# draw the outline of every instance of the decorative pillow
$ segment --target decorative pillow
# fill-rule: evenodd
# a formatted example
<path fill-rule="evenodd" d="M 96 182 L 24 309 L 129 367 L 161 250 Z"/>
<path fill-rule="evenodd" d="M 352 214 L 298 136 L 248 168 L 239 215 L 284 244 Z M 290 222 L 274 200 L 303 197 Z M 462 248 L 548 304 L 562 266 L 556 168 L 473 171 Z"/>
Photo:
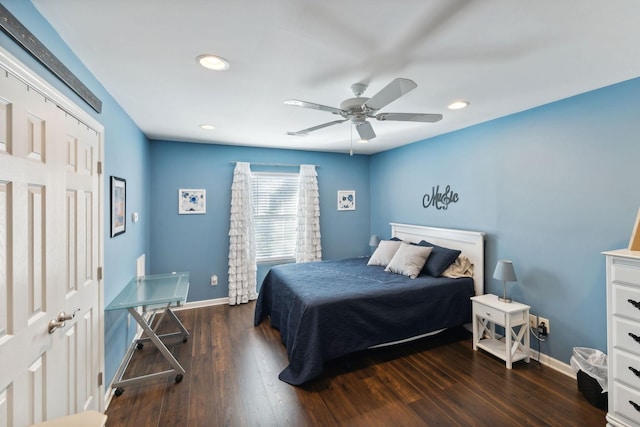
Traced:
<path fill-rule="evenodd" d="M 387 271 L 408 276 L 413 279 L 417 277 L 420 273 L 431 253 L 432 249 L 431 247 L 418 246 L 405 243 L 402 243 L 385 269 Z"/>
<path fill-rule="evenodd" d="M 423 240 L 417 245 L 427 247 L 433 247 L 432 251 L 423 269 L 424 272 L 434 277 L 440 277 L 445 270 L 454 262 L 461 253 L 461 251 L 438 246 Z"/>
<path fill-rule="evenodd" d="M 450 278 L 473 277 L 474 271 L 474 266 L 468 257 L 460 255 L 442 274 L 442 276 Z"/>
<path fill-rule="evenodd" d="M 382 240 L 367 263 L 367 265 L 372 265 L 387 266 L 400 246 L 402 242 L 398 241 Z"/>

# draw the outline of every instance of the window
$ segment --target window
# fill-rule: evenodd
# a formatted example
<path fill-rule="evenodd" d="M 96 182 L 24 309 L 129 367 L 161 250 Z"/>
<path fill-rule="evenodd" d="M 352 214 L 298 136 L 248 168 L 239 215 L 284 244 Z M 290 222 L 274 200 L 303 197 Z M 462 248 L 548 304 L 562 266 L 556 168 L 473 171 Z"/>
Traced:
<path fill-rule="evenodd" d="M 254 223 L 256 247 L 256 258 L 257 262 L 295 258 L 297 216 L 297 206 L 299 177 L 298 173 L 271 173 L 253 172 L 252 177 L 252 183 Z"/>

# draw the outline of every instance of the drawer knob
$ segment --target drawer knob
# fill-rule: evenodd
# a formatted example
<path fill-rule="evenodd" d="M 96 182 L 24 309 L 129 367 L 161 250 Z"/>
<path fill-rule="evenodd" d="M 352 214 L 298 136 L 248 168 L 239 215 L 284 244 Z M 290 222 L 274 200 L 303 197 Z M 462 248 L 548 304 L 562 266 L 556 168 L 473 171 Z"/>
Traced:
<path fill-rule="evenodd" d="M 640 412 L 640 405 L 639 405 L 636 403 L 630 400 L 629 399 L 629 403 L 636 409 L 636 411 Z"/>
<path fill-rule="evenodd" d="M 640 310 L 640 302 L 632 300 L 633 299 L 628 299 L 627 302 L 628 302 L 636 308 Z"/>
<path fill-rule="evenodd" d="M 631 366 L 629 366 L 628 369 L 633 372 L 636 376 L 640 377 L 640 370 L 637 369 Z"/>
<path fill-rule="evenodd" d="M 636 342 L 640 344 L 640 336 L 634 334 L 630 332 L 629 331 L 628 335 L 633 338 Z"/>

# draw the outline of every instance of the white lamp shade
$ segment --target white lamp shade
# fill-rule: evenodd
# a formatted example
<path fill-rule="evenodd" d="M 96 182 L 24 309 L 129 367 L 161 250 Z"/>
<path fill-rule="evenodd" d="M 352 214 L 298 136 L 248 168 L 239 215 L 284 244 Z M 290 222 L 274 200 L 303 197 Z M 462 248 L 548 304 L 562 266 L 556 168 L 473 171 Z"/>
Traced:
<path fill-rule="evenodd" d="M 513 282 L 517 281 L 516 275 L 514 270 L 512 261 L 508 260 L 499 260 L 497 263 L 493 274 L 493 278 L 507 282 Z"/>
<path fill-rule="evenodd" d="M 371 235 L 369 243 L 369 246 L 373 247 L 377 247 L 379 245 L 380 241 L 380 239 L 378 235 Z"/>

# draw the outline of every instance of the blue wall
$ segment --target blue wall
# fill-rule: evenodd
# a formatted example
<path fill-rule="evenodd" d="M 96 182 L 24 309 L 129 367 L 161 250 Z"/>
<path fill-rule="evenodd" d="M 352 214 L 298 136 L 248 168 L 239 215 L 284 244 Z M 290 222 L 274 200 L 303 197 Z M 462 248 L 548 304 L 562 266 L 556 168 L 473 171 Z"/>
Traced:
<path fill-rule="evenodd" d="M 149 167 L 148 140 L 119 105 L 81 62 L 31 3 L 24 0 L 0 0 L 2 4 L 26 27 L 104 103 L 101 115 L 94 111 L 52 74 L 35 60 L 4 33 L 0 33 L 0 45 L 92 116 L 104 126 L 104 176 L 105 192 L 103 201 L 105 225 L 104 232 L 104 300 L 106 306 L 135 274 L 135 261 L 140 254 L 148 252 L 149 236 Z M 105 315 L 105 377 L 108 384 L 116 370 L 129 341 L 126 317 L 120 314 Z M 127 225 L 125 234 L 110 239 L 109 223 L 109 178 L 112 174 L 127 180 Z M 141 221 L 132 225 L 129 213 L 135 211 L 140 213 Z"/>
<path fill-rule="evenodd" d="M 259 163 L 316 164 L 320 194 L 320 224 L 322 235 L 323 260 L 367 255 L 370 225 L 369 192 L 369 156 L 287 150 L 282 150 L 203 144 L 193 144 L 163 141 L 151 141 L 151 231 L 151 272 L 189 271 L 191 281 L 188 301 L 195 301 L 226 297 L 228 293 L 228 238 L 233 160 Z M 205 215 L 178 215 L 178 192 L 179 188 L 207 189 L 207 206 Z M 337 211 L 337 190 L 356 190 L 356 211 Z M 253 171 L 270 171 L 297 172 L 298 168 L 271 168 L 253 165 Z M 219 278 L 219 286 L 211 286 L 209 277 L 215 273 Z M 258 271 L 264 275 L 264 268 Z"/>
<path fill-rule="evenodd" d="M 112 239 L 104 227 L 105 304 L 109 303 L 135 273 L 135 258 L 146 252 L 148 272 L 187 270 L 192 272 L 191 301 L 226 297 L 229 194 L 233 161 L 320 164 L 321 216 L 324 258 L 329 259 L 368 254 L 368 234 L 388 235 L 390 221 L 479 230 L 487 232 L 487 292 L 500 293 L 502 285 L 489 277 L 498 258 L 513 259 L 519 280 L 508 287 L 513 297 L 532 306 L 532 312 L 551 319 L 551 335 L 541 350 L 567 363 L 573 345 L 606 349 L 605 277 L 602 250 L 626 247 L 640 201 L 637 180 L 631 177 L 640 154 L 639 134 L 640 80 L 633 80 L 370 157 L 338 154 L 177 143 L 162 141 L 149 141 L 28 0 L 0 0 L 4 5 L 103 101 L 103 113 L 97 114 L 8 37 L 0 33 L 0 45 L 105 125 L 105 190 L 111 174 L 127 179 L 127 233 Z M 105 315 L 106 377 L 108 385 L 133 333 L 128 327 L 126 314 Z M 177 215 L 177 189 L 194 187 L 207 189 L 207 215 Z M 461 199 L 446 210 L 422 207 L 422 198 L 435 185 L 450 185 Z M 342 189 L 357 190 L 357 212 L 336 212 L 335 193 Z M 208 276 L 219 275 L 220 285 L 211 288 Z M 104 192 L 105 221 L 109 218 L 108 192 Z M 130 223 L 130 212 L 140 213 L 139 223 Z"/>
<path fill-rule="evenodd" d="M 501 258 L 513 259 L 519 282 L 507 285 L 513 298 L 532 306 L 531 312 L 550 319 L 551 335 L 541 349 L 545 353 L 568 364 L 573 346 L 588 346 L 606 351 L 605 261 L 600 252 L 627 246 L 640 203 L 639 182 L 635 175 L 640 157 L 640 120 L 640 79 L 635 79 L 500 119 L 375 155 L 371 158 L 371 191 L 372 233 L 388 236 L 390 221 L 483 231 L 487 233 L 486 254 L 486 292 L 501 294 L 503 284 L 491 278 L 496 261 Z M 448 185 L 459 194 L 459 202 L 450 204 L 446 210 L 422 207 L 422 197 L 438 185 L 442 188 Z"/>

